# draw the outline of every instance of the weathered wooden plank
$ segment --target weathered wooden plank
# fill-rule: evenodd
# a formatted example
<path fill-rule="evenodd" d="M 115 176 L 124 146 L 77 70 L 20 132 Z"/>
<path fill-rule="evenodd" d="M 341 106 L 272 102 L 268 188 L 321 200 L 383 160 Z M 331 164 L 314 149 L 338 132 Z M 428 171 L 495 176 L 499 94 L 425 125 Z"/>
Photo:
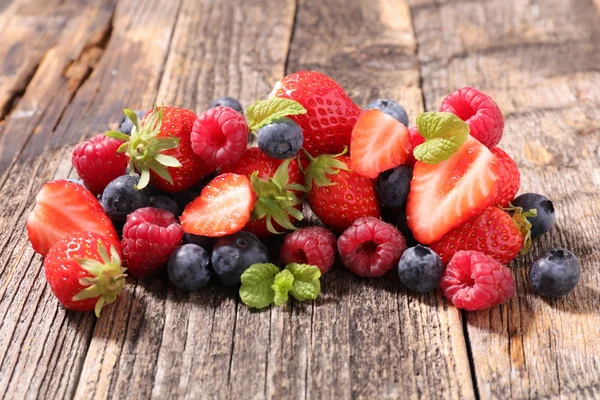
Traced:
<path fill-rule="evenodd" d="M 411 0 L 426 106 L 427 110 L 436 110 L 443 96 L 458 87 L 469 85 L 485 90 L 497 100 L 506 116 L 505 136 L 500 144 L 517 160 L 522 176 L 522 190 L 545 194 L 554 201 L 557 212 L 556 226 L 550 233 L 534 244 L 531 254 L 515 263 L 512 268 L 517 280 L 517 295 L 505 305 L 486 312 L 466 313 L 468 333 L 479 394 L 484 398 L 569 398 L 599 396 L 598 378 L 600 369 L 599 313 L 600 245 L 597 238 L 600 233 L 600 174 L 600 87 L 599 52 L 600 19 L 591 1 L 562 0 L 538 2 L 492 0 L 484 2 L 463 2 Z M 533 295 L 527 277 L 528 267 L 537 256 L 550 248 L 561 246 L 569 248 L 579 255 L 582 263 L 582 279 L 574 292 L 564 299 L 549 300 Z"/>

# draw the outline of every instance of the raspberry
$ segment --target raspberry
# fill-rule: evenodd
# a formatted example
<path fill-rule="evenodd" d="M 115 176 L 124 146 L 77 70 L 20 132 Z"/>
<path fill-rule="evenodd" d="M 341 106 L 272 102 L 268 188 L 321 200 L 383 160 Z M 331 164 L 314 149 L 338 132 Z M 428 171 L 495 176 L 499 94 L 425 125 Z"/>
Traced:
<path fill-rule="evenodd" d="M 495 147 L 502 138 L 504 123 L 502 113 L 498 106 L 490 97 L 476 89 L 468 87 L 458 89 L 448 95 L 443 101 L 440 107 L 440 111 L 453 113 L 466 122 L 470 128 L 470 135 L 474 137 L 489 148 Z"/>
<path fill-rule="evenodd" d="M 520 174 L 516 162 L 504 151 L 497 146 L 490 151 L 498 158 L 499 176 L 498 192 L 495 203 L 502 207 L 507 206 L 509 202 L 513 201 L 520 187 Z"/>
<path fill-rule="evenodd" d="M 248 127 L 244 116 L 230 107 L 218 106 L 208 110 L 200 115 L 198 117 L 194 123 L 190 137 L 193 151 L 205 162 L 210 165 L 217 166 L 226 165 L 236 162 L 247 147 L 248 139 Z"/>
<path fill-rule="evenodd" d="M 393 226 L 373 217 L 364 217 L 356 220 L 339 238 L 337 244 L 342 264 L 357 274 L 364 277 L 376 277 L 384 274 L 395 266 L 406 248 L 405 240 L 401 233 Z"/>
<path fill-rule="evenodd" d="M 166 263 L 171 255 L 182 244 L 183 230 L 173 215 L 168 211 L 147 207 L 138 209 L 129 215 L 123 229 L 123 237 L 122 241 L 123 253 L 128 269 L 134 276 L 141 277 L 151 273 L 158 269 Z"/>
<path fill-rule="evenodd" d="M 293 262 L 317 266 L 323 275 L 329 270 L 335 261 L 335 248 L 336 238 L 330 231 L 325 228 L 317 226 L 313 226 L 297 230 L 286 236 L 280 255 L 282 263 L 285 265 Z"/>
<path fill-rule="evenodd" d="M 126 170 L 128 161 L 127 156 L 123 153 L 117 153 L 117 150 L 122 143 L 121 141 L 108 137 L 103 134 L 97 134 L 96 136 L 75 146 L 72 155 L 72 163 L 87 188 L 96 195 L 101 194 L 106 186 L 114 179 L 124 174 Z"/>
<path fill-rule="evenodd" d="M 480 252 L 474 251 L 459 251 L 454 256 L 446 268 L 440 282 L 440 286 L 444 294 L 456 307 L 471 311 L 486 309 L 504 303 L 515 293 L 515 283 L 511 271 L 504 265 Z"/>

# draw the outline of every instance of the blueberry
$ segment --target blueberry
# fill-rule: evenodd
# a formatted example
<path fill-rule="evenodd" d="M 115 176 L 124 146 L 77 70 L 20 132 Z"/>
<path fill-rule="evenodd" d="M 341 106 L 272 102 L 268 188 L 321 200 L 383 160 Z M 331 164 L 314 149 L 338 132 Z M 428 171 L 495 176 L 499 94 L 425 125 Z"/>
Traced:
<path fill-rule="evenodd" d="M 396 216 L 395 225 L 398 230 L 402 233 L 405 239 L 408 246 L 414 246 L 419 244 L 415 238 L 411 230 L 408 226 L 406 212 L 405 208 L 404 208 L 397 212 Z"/>
<path fill-rule="evenodd" d="M 166 196 L 160 195 L 155 195 L 150 197 L 150 200 L 148 206 L 151 207 L 168 211 L 172 213 L 176 218 L 181 214 L 179 206 L 174 200 Z"/>
<path fill-rule="evenodd" d="M 387 114 L 393 117 L 400 122 L 406 126 L 408 126 L 408 116 L 405 110 L 401 105 L 394 101 L 390 99 L 376 99 L 367 104 L 366 109 L 378 109 Z"/>
<path fill-rule="evenodd" d="M 219 238 L 214 245 L 211 259 L 214 271 L 220 281 L 225 285 L 231 287 L 235 287 L 241 285 L 241 275 L 247 268 L 256 263 L 265 263 L 269 261 L 269 255 L 267 249 L 256 236 L 249 232 L 242 231 L 237 233 Z"/>
<path fill-rule="evenodd" d="M 404 164 L 393 169 L 387 170 L 381 173 L 377 180 L 376 187 L 379 202 L 383 207 L 398 208 L 403 207 L 406 201 L 410 187 L 410 183 L 412 178 L 412 168 Z"/>
<path fill-rule="evenodd" d="M 264 153 L 271 157 L 279 159 L 286 159 L 292 157 L 298 153 L 302 146 L 303 142 L 303 134 L 301 129 L 298 124 L 288 118 L 283 118 L 260 129 L 258 133 L 258 146 Z"/>
<path fill-rule="evenodd" d="M 129 214 L 139 208 L 148 207 L 150 200 L 150 191 L 146 188 L 140 190 L 134 189 L 139 180 L 139 176 L 124 175 L 117 178 L 108 184 L 103 193 L 100 202 L 108 216 L 115 222 L 124 222 Z"/>
<path fill-rule="evenodd" d="M 512 203 L 514 206 L 523 208 L 524 212 L 530 209 L 537 209 L 537 217 L 527 217 L 527 220 L 532 224 L 531 233 L 531 237 L 538 237 L 550 230 L 554 222 L 554 206 L 552 201 L 541 195 L 533 193 L 524 193 L 514 199 Z"/>
<path fill-rule="evenodd" d="M 580 278 L 580 263 L 577 257 L 571 252 L 565 249 L 560 248 L 556 248 L 551 250 L 534 262 L 530 269 L 529 274 L 530 281 L 534 291 L 543 296 L 550 297 L 557 297 L 566 295 L 575 288 Z"/>
<path fill-rule="evenodd" d="M 441 279 L 444 269 L 441 259 L 436 253 L 427 247 L 416 245 L 418 246 L 407 249 L 403 254 L 398 263 L 398 275 L 400 280 L 405 287 L 411 290 L 422 293 L 427 293 L 436 289 Z"/>
<path fill-rule="evenodd" d="M 125 134 L 130 135 L 131 131 L 133 127 L 133 122 L 126 116 L 120 121 L 119 131 Z M 134 112 L 138 115 L 140 122 L 146 113 L 147 112 L 139 110 Z"/>
<path fill-rule="evenodd" d="M 185 244 L 176 250 L 171 256 L 168 262 L 167 267 L 168 275 L 170 280 L 177 288 L 187 291 L 194 291 L 206 285 L 209 281 L 211 276 L 211 272 L 209 268 L 210 262 L 210 257 L 207 251 L 201 247 L 193 244 Z"/>
<path fill-rule="evenodd" d="M 188 243 L 194 244 L 199 246 L 207 250 L 212 249 L 213 246 L 216 239 L 211 237 L 195 235 L 190 233 L 184 233 L 183 242 L 187 244 Z"/>
<path fill-rule="evenodd" d="M 214 100 L 210 103 L 209 108 L 213 108 L 219 106 L 223 106 L 231 108 L 241 113 L 243 113 L 243 109 L 241 103 L 236 99 L 232 97 L 228 96 L 224 96 L 218 98 Z"/>

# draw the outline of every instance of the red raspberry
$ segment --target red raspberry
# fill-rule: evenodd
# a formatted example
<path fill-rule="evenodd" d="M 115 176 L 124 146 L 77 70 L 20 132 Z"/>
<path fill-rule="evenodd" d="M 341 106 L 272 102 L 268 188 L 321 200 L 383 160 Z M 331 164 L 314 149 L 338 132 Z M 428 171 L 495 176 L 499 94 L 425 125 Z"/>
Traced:
<path fill-rule="evenodd" d="M 496 146 L 502 138 L 504 123 L 502 112 L 492 98 L 474 88 L 466 87 L 454 91 L 445 98 L 441 104 L 440 111 L 452 113 L 456 115 L 468 124 L 470 128 L 470 135 L 474 137 L 490 149 Z"/>
<path fill-rule="evenodd" d="M 120 176 L 125 174 L 128 162 L 127 156 L 123 153 L 116 152 L 122 142 L 118 140 L 108 137 L 103 134 L 98 134 L 87 141 L 82 142 L 75 146 L 72 155 L 72 164 L 88 189 L 96 195 L 101 194 L 106 186 L 113 180 Z"/>
<path fill-rule="evenodd" d="M 123 236 L 122 243 L 123 253 L 128 269 L 134 276 L 141 277 L 151 273 L 158 269 L 167 262 L 170 256 L 181 244 L 184 232 L 172 213 L 163 210 L 147 207 L 138 209 L 129 215 L 123 229 Z"/>
<path fill-rule="evenodd" d="M 247 147 L 248 139 L 248 127 L 245 118 L 238 112 L 228 107 L 221 106 L 217 106 L 199 115 L 194 123 L 191 135 L 192 149 L 198 156 L 208 164 L 215 166 L 227 165 L 236 162 Z"/>
<path fill-rule="evenodd" d="M 331 267 L 335 260 L 336 250 L 335 248 L 336 238 L 330 231 L 323 227 L 314 226 L 297 230 L 286 236 L 285 240 L 281 249 L 280 257 L 283 264 L 286 265 L 293 262 L 318 266 L 322 274 L 326 273 Z"/>
<path fill-rule="evenodd" d="M 356 220 L 339 238 L 337 244 L 342 263 L 356 274 L 365 277 L 376 277 L 384 274 L 395 266 L 406 248 L 405 240 L 401 233 L 393 226 L 373 217 L 364 217 Z"/>
<path fill-rule="evenodd" d="M 480 252 L 474 251 L 459 251 L 454 256 L 446 268 L 440 282 L 440 286 L 446 298 L 450 300 L 455 307 L 471 311 L 481 310 L 501 304 L 508 300 L 515 293 L 515 283 L 511 271 L 504 265 Z"/>
<path fill-rule="evenodd" d="M 498 158 L 499 176 L 498 192 L 495 203 L 496 204 L 502 207 L 507 206 L 509 202 L 513 201 L 520 187 L 520 174 L 516 162 L 504 151 L 497 146 L 490 151 Z"/>
<path fill-rule="evenodd" d="M 410 137 L 413 152 L 412 150 L 407 160 L 406 164 L 412 167 L 414 167 L 416 160 L 413 153 L 414 149 L 415 148 L 419 145 L 425 142 L 425 140 L 420 134 L 417 127 L 415 126 L 414 126 L 409 129 Z"/>

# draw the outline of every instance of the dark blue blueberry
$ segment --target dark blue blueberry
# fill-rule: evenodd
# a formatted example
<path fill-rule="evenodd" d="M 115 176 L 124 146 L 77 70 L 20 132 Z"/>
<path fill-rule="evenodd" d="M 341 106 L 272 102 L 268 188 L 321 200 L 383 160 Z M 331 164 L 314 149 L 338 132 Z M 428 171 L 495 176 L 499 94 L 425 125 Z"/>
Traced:
<path fill-rule="evenodd" d="M 411 290 L 422 293 L 427 293 L 436 289 L 439 283 L 443 273 L 444 267 L 440 258 L 436 253 L 427 247 L 416 245 L 418 246 L 407 249 L 403 254 L 398 263 L 398 275 L 400 280 L 405 287 Z"/>
<path fill-rule="evenodd" d="M 126 116 L 120 121 L 119 131 L 125 134 L 130 135 L 131 131 L 133 127 L 133 122 Z M 134 112 L 138 115 L 140 122 L 146 113 L 147 112 L 143 111 L 138 110 Z"/>
<path fill-rule="evenodd" d="M 387 170 L 381 173 L 377 179 L 376 188 L 377 193 L 380 204 L 385 207 L 396 208 L 402 208 L 406 202 L 410 187 L 410 183 L 412 178 L 412 168 L 403 164 L 393 169 Z"/>
<path fill-rule="evenodd" d="M 303 136 L 302 129 L 293 121 L 287 118 L 283 118 L 265 126 L 258 131 L 258 146 L 264 153 L 271 157 L 279 159 L 286 159 L 292 157 L 298 153 L 302 146 L 303 142 Z"/>
<path fill-rule="evenodd" d="M 405 239 L 407 246 L 415 246 L 419 244 L 415 238 L 411 230 L 408 226 L 406 212 L 405 207 L 396 213 L 396 217 L 395 224 L 396 228 L 401 232 Z"/>
<path fill-rule="evenodd" d="M 269 262 L 269 255 L 267 249 L 256 236 L 249 232 L 242 231 L 237 233 L 219 238 L 214 245 L 211 259 L 214 271 L 220 281 L 225 285 L 231 287 L 238 287 L 241 283 L 241 275 L 247 268 L 256 263 L 265 263 Z"/>
<path fill-rule="evenodd" d="M 150 197 L 149 206 L 155 208 L 165 210 L 171 212 L 176 218 L 181 214 L 179 206 L 174 200 L 168 197 L 161 195 L 155 195 Z"/>
<path fill-rule="evenodd" d="M 551 250 L 534 262 L 530 269 L 529 274 L 530 281 L 534 291 L 543 296 L 550 297 L 557 297 L 566 295 L 575 288 L 580 278 L 580 263 L 577 257 L 571 252 L 565 249 L 560 248 L 556 248 Z"/>
<path fill-rule="evenodd" d="M 206 285 L 209 281 L 211 276 L 210 265 L 210 257 L 208 252 L 201 247 L 193 244 L 185 244 L 175 251 L 171 256 L 168 262 L 167 267 L 168 275 L 170 280 L 177 288 L 187 291 L 194 291 Z"/>
<path fill-rule="evenodd" d="M 527 217 L 528 221 L 532 224 L 531 233 L 531 237 L 538 237 L 550 230 L 554 222 L 554 206 L 552 201 L 541 195 L 533 193 L 524 193 L 514 199 L 512 203 L 514 206 L 523 208 L 524 212 L 530 209 L 537 209 L 537 217 Z"/>
<path fill-rule="evenodd" d="M 187 244 L 188 243 L 194 244 L 204 248 L 204 249 L 208 250 L 212 249 L 213 246 L 216 239 L 211 237 L 195 235 L 190 233 L 184 233 L 183 242 Z"/>
<path fill-rule="evenodd" d="M 366 109 L 378 109 L 387 114 L 393 117 L 406 126 L 408 126 L 408 116 L 405 110 L 401 105 L 394 101 L 390 99 L 376 99 L 367 104 Z"/>
<path fill-rule="evenodd" d="M 128 215 L 139 208 L 148 207 L 150 200 L 150 191 L 146 188 L 140 190 L 134 189 L 139 180 L 139 176 L 124 175 L 117 178 L 108 184 L 103 193 L 100 202 L 108 216 L 115 222 L 124 222 Z"/>
<path fill-rule="evenodd" d="M 241 113 L 243 113 L 243 109 L 241 103 L 236 99 L 232 97 L 228 96 L 224 96 L 218 98 L 214 100 L 210 103 L 209 108 L 213 108 L 219 106 L 223 106 L 231 108 Z"/>

